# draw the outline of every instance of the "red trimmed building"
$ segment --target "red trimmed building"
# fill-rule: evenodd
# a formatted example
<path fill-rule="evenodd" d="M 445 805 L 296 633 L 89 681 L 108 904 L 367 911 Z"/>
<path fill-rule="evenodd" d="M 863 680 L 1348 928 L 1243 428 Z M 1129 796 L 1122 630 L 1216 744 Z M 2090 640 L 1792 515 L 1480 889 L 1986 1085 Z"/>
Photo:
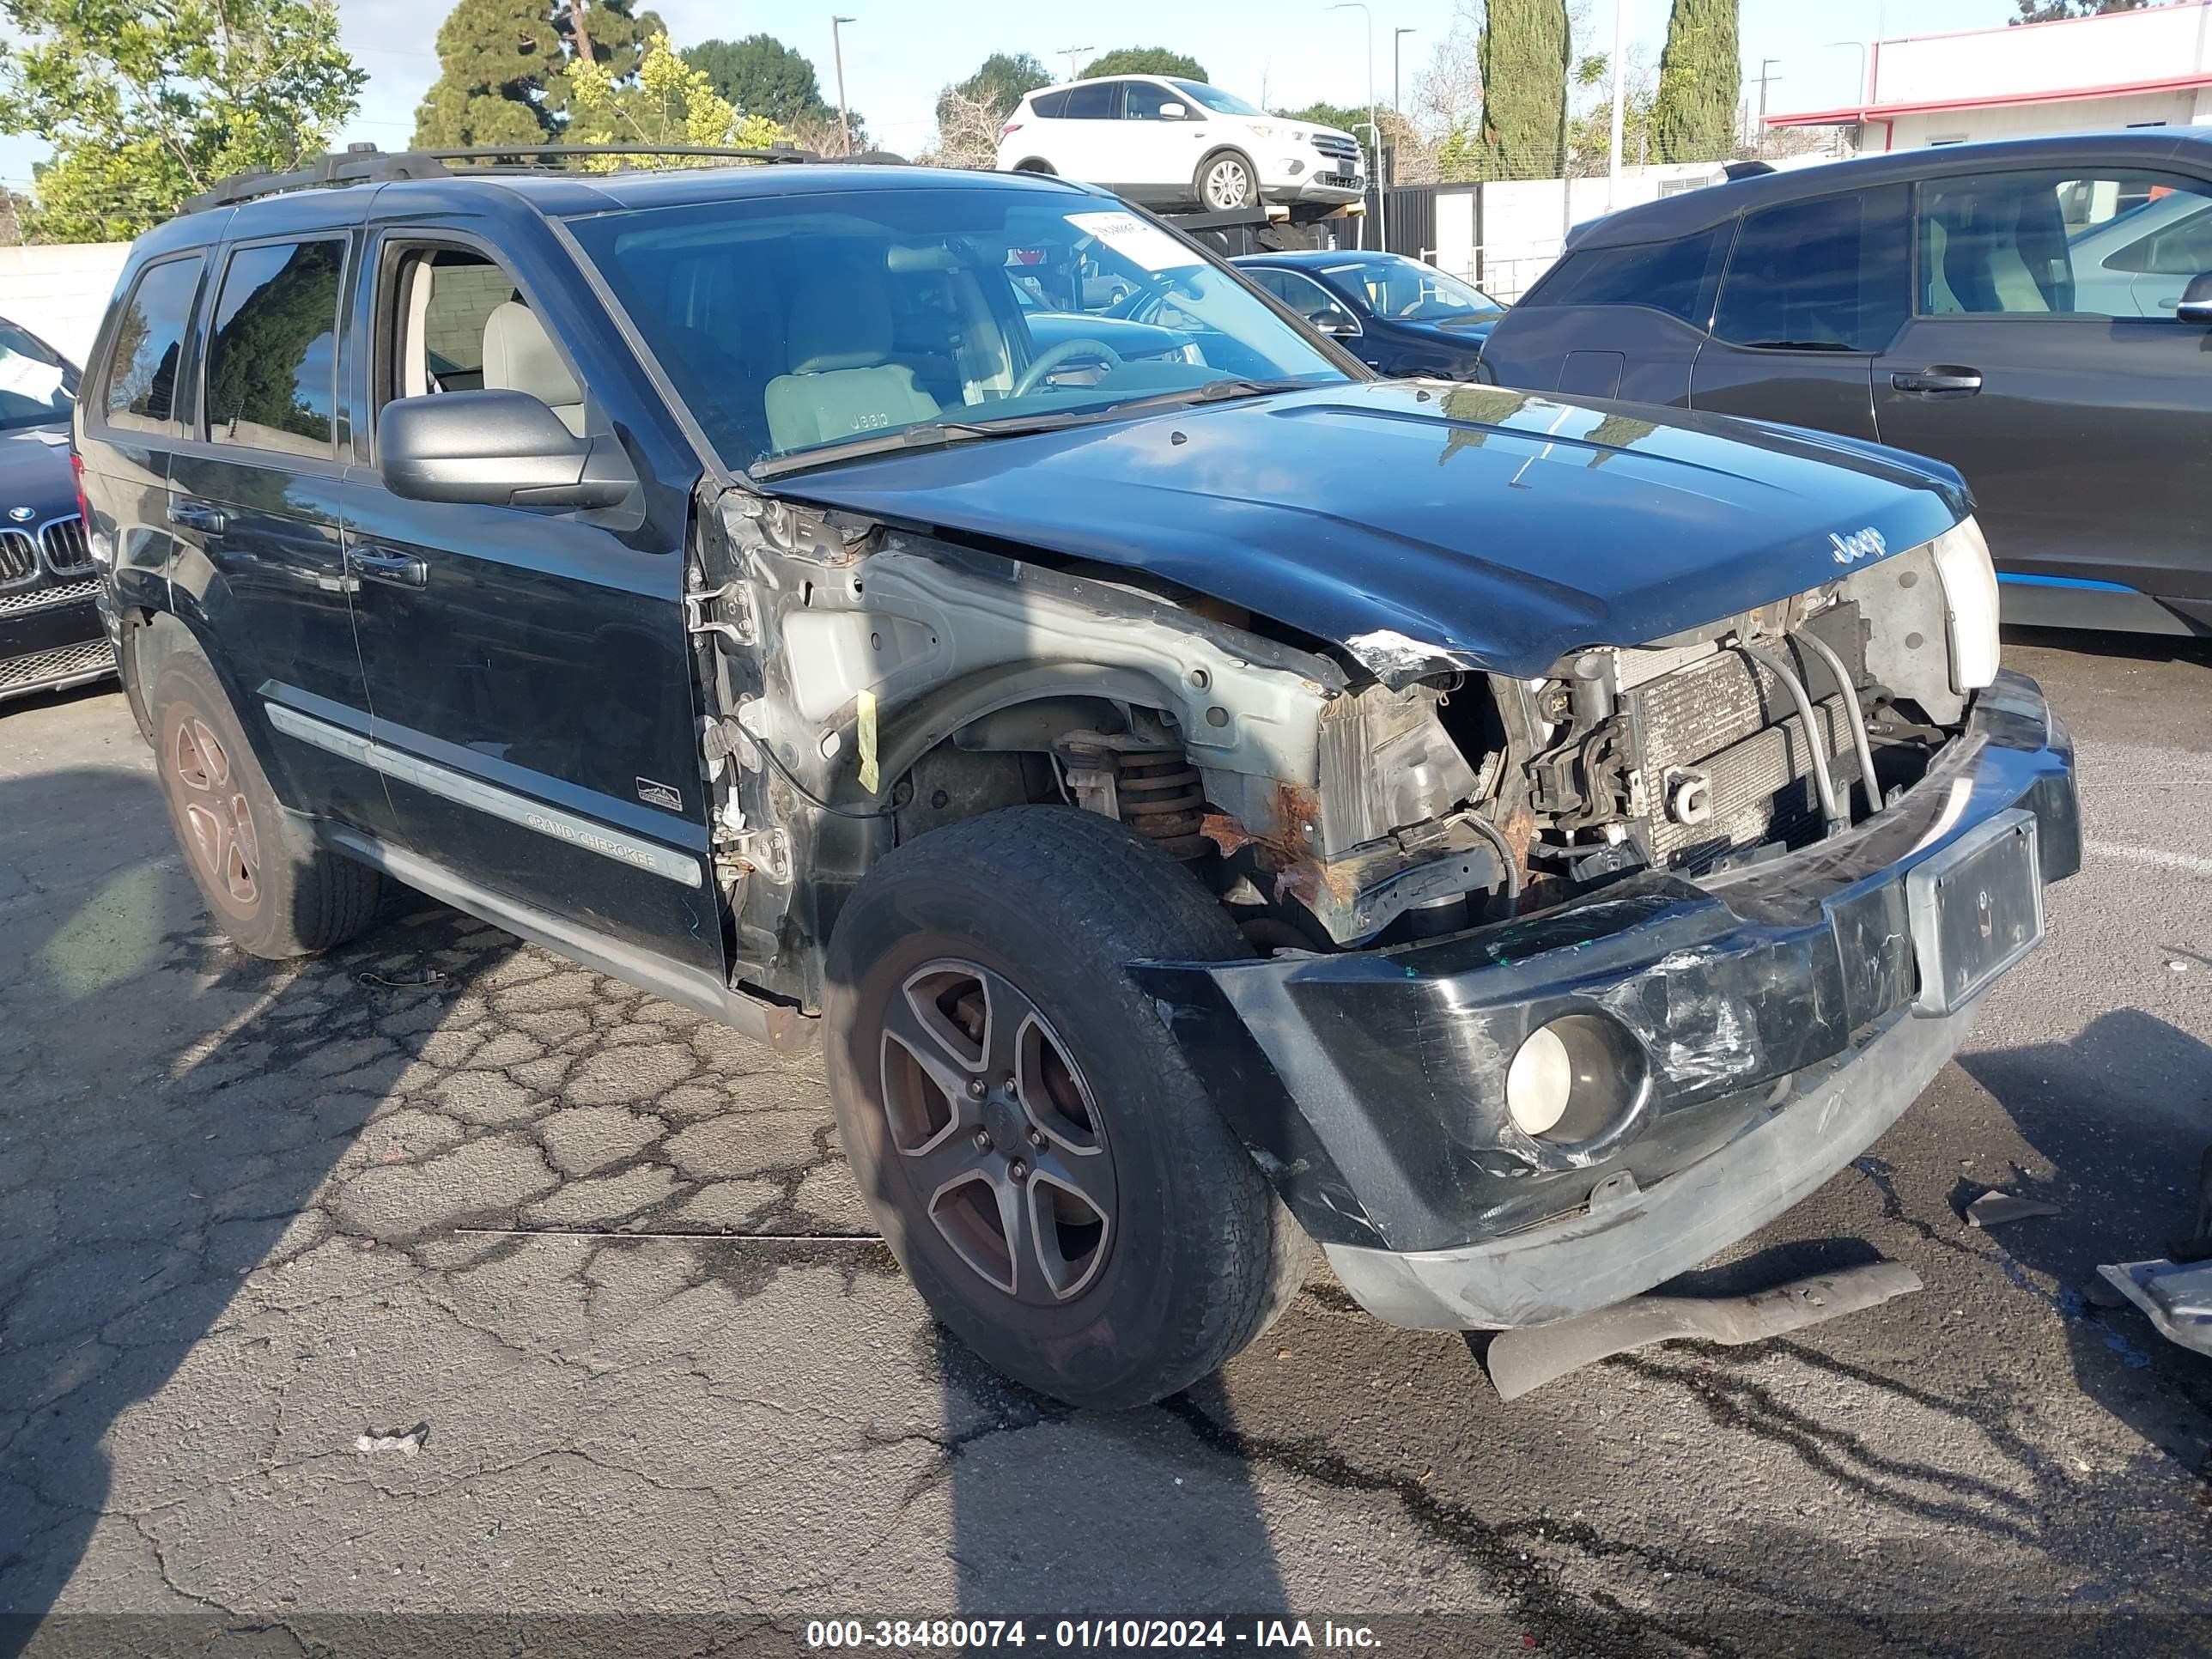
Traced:
<path fill-rule="evenodd" d="M 1771 113 L 1767 126 L 1840 127 L 1851 148 L 1863 152 L 2078 131 L 2166 125 L 2212 125 L 2212 0 L 2191 2 L 2048 23 L 1881 40 L 1867 51 L 1863 100 L 1844 108 Z"/>

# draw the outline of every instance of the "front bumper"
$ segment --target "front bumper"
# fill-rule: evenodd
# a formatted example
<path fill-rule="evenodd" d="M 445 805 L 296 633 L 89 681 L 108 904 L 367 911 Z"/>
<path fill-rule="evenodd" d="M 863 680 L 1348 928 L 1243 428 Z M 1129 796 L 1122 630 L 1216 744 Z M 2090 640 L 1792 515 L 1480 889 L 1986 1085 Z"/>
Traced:
<path fill-rule="evenodd" d="M 1966 728 L 1901 801 L 1841 836 L 1700 884 L 1650 873 L 1537 915 L 1449 939 L 1369 952 L 1228 964 L 1152 964 L 1140 970 L 1211 1095 L 1356 1298 L 1394 1323 L 1442 1328 L 1529 1325 L 1607 1305 L 1696 1264 L 1796 1202 L 1856 1155 L 1908 1106 L 1970 1030 L 1976 1008 L 1922 1014 L 1907 877 L 2016 808 L 2033 815 L 2044 883 L 2079 868 L 2080 833 L 2070 743 L 2033 682 L 2009 673 L 1977 698 Z M 1652 1082 L 1629 1132 L 1599 1148 L 1553 1148 L 1513 1132 L 1502 1104 L 1506 1067 L 1527 1032 L 1561 1014 L 1595 1008 L 1625 1026 L 1647 1058 Z"/>
<path fill-rule="evenodd" d="M 1317 204 L 1333 205 L 1348 204 L 1363 199 L 1365 180 L 1358 175 L 1358 182 L 1348 185 L 1340 182 L 1347 174 L 1318 174 L 1310 171 L 1295 179 L 1279 179 L 1261 187 L 1261 197 L 1267 202 L 1279 204 Z M 1338 182 L 1323 182 L 1326 178 Z"/>
<path fill-rule="evenodd" d="M 113 656 L 96 602 L 95 582 L 88 580 L 0 595 L 0 699 L 86 683 L 113 672 Z"/>

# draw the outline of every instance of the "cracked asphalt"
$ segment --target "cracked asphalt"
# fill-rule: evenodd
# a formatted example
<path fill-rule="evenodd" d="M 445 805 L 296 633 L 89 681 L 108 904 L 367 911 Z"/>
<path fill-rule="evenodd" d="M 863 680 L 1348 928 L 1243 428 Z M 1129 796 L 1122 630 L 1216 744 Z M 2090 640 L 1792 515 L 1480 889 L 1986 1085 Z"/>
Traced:
<path fill-rule="evenodd" d="M 1216 1382 L 1152 1411 L 1074 1414 L 1000 1382 L 936 1331 L 871 1231 L 838 1154 L 817 1063 L 784 1058 L 453 913 L 416 903 L 333 957 L 279 968 L 232 953 L 200 914 L 120 696 L 99 690 L 0 709 L 0 1652 L 462 1650 L 471 1619 L 571 1619 L 565 1640 L 485 1639 L 467 1652 L 581 1651 L 702 1652 L 736 1638 L 790 1642 L 810 1618 L 1094 1613 L 1354 1619 L 1394 1652 L 2192 1652 L 2212 1626 L 2212 1364 L 2088 1297 L 2097 1262 L 2155 1254 L 2190 1227 L 2195 1164 L 2212 1124 L 2212 649 L 2021 635 L 2008 659 L 2044 678 L 2080 741 L 2091 866 L 2051 896 L 2050 945 L 1998 990 L 1968 1050 L 1866 1158 L 1692 1283 L 1724 1291 L 1884 1255 L 1917 1268 L 1923 1292 L 1791 1338 L 1739 1349 L 1678 1344 L 1616 1358 L 1504 1407 L 1463 1340 L 1368 1320 L 1319 1269 L 1286 1318 Z M 1960 1212 L 1987 1186 L 2050 1200 L 2061 1214 L 1979 1232 Z"/>

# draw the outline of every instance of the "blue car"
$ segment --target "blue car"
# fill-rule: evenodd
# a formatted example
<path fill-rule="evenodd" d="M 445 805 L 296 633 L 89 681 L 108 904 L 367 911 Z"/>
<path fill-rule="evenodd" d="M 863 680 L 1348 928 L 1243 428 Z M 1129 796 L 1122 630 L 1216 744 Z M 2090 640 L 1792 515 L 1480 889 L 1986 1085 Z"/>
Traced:
<path fill-rule="evenodd" d="M 66 358 L 27 331 L 0 319 L 0 701 L 83 683 L 112 672 L 112 657 L 97 608 L 97 584 L 79 510 L 70 458 L 70 423 L 78 387 L 78 371 Z"/>
<path fill-rule="evenodd" d="M 1333 250 L 1255 254 L 1232 262 L 1264 289 L 1379 373 L 1390 377 L 1430 376 L 1470 380 L 1491 330 L 1504 314 L 1505 306 L 1458 278 L 1420 261 L 1389 252 Z"/>

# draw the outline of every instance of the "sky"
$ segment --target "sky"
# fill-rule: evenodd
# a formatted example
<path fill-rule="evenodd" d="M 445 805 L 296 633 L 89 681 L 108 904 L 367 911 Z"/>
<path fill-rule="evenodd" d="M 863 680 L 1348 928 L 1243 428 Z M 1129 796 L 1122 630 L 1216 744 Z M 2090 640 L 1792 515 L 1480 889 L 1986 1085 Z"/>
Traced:
<path fill-rule="evenodd" d="M 1273 107 L 1297 107 L 1318 100 L 1354 105 L 1368 98 L 1369 17 L 1372 26 L 1374 97 L 1387 105 L 1391 96 L 1393 29 L 1412 28 L 1401 45 L 1403 92 L 1407 101 L 1431 51 L 1452 28 L 1457 0 L 1368 0 L 1368 9 L 1327 10 L 1319 0 L 1115 0 L 1105 6 L 1037 5 L 1035 0 L 838 0 L 854 21 L 843 27 L 846 92 L 881 147 L 911 155 L 930 139 L 936 94 L 996 51 L 1033 52 L 1057 72 L 1066 71 L 1068 48 L 1099 51 L 1126 45 L 1164 45 L 1197 58 L 1217 83 Z M 2002 25 L 2015 9 L 2008 0 L 1742 0 L 1741 40 L 1749 92 L 1767 58 L 1769 112 L 1838 106 L 1851 100 L 1863 72 L 1863 52 L 1848 43 Z M 410 140 L 415 105 L 439 70 L 434 40 L 444 0 L 338 0 L 345 46 L 370 76 L 359 112 L 340 137 L 396 149 Z M 826 95 L 835 100 L 829 5 L 805 0 L 651 0 L 678 46 L 766 31 L 814 59 Z M 1576 53 L 1609 49 L 1620 5 L 1632 56 L 1655 64 L 1665 34 L 1669 0 L 1583 0 Z M 44 148 L 33 138 L 0 138 L 0 177 L 21 185 Z"/>

